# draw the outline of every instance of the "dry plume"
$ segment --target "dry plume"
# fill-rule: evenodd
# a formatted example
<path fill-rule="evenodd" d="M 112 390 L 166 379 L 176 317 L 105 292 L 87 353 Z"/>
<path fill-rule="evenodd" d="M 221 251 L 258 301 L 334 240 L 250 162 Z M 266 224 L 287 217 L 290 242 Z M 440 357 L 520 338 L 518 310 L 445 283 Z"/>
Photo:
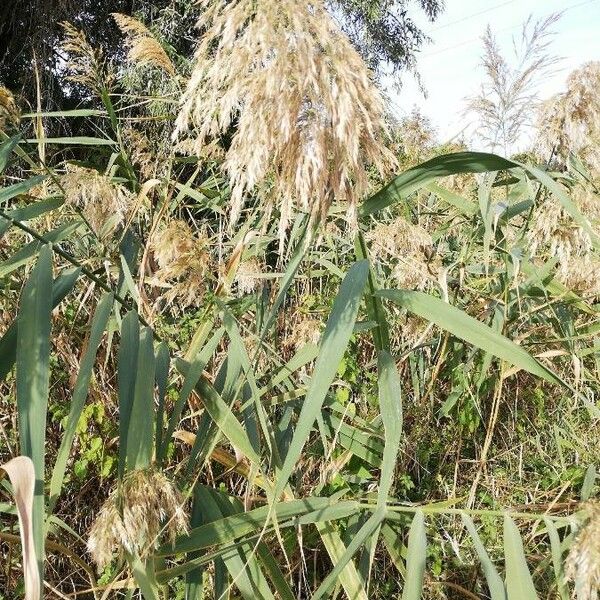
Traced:
<path fill-rule="evenodd" d="M 269 0 L 257 3 L 252 0 L 216 1 L 200 0 L 204 10 L 197 27 L 204 32 L 195 55 L 195 66 L 186 90 L 177 122 L 176 135 L 180 135 L 192 125 L 196 128 L 198 149 L 235 127 L 235 133 L 223 164 L 232 187 L 231 223 L 237 220 L 246 194 L 267 183 L 272 186 L 271 196 L 280 208 L 280 234 L 282 238 L 295 208 L 308 212 L 315 221 L 324 217 L 333 198 L 347 200 L 352 211 L 368 187 L 368 167 L 372 166 L 383 175 L 395 161 L 380 142 L 380 136 L 385 129 L 383 99 L 372 83 L 366 66 L 347 38 L 340 32 L 321 1 Z"/>
<path fill-rule="evenodd" d="M 90 530 L 88 541 L 88 550 L 100 571 L 109 564 L 115 555 L 122 556 L 123 552 L 140 555 L 152 548 L 157 548 L 163 530 L 169 540 L 173 541 L 177 534 L 187 531 L 187 519 L 182 496 L 171 482 L 160 472 L 153 469 L 144 469 L 129 473 L 118 488 L 111 493 Z"/>
<path fill-rule="evenodd" d="M 124 35 L 126 39 L 126 46 L 128 49 L 128 59 L 133 63 L 141 65 L 147 65 L 161 69 L 171 76 L 175 76 L 176 72 L 174 67 L 167 53 L 152 33 L 143 23 L 132 17 L 119 13 L 111 13 L 121 31 Z"/>

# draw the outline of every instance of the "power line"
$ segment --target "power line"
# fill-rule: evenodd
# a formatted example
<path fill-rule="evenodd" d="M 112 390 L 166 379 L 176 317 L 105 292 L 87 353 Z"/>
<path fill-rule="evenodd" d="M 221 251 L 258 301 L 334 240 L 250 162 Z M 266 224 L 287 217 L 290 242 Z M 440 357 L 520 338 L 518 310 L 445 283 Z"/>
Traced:
<path fill-rule="evenodd" d="M 508 0 L 506 1 L 484 10 L 476 12 L 461 18 L 437 27 L 429 31 L 429 33 L 433 33 L 440 30 L 454 25 L 471 19 L 472 18 L 482 15 L 515 2 L 515 0 Z"/>
<path fill-rule="evenodd" d="M 422 56 L 421 59 L 426 59 L 466 45 L 471 44 L 480 40 L 480 36 L 475 38 L 472 38 L 451 46 L 440 49 L 434 52 L 429 53 Z M 559 12 L 564 13 L 577 8 L 597 1 L 598 0 L 585 0 L 585 1 L 573 4 Z M 513 30 L 521 26 L 521 24 L 514 24 L 496 31 L 495 34 L 509 30 Z M 545 16 L 550 16 L 550 13 Z"/>

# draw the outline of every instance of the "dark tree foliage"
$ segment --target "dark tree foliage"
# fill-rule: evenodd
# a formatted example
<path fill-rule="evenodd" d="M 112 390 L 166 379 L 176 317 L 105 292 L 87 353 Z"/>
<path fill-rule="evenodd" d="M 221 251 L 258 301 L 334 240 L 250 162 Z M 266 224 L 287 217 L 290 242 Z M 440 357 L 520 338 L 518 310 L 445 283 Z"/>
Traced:
<path fill-rule="evenodd" d="M 64 60 L 60 53 L 59 42 L 62 36 L 61 21 L 68 21 L 83 31 L 94 48 L 100 48 L 108 59 L 118 59 L 122 50 L 122 38 L 110 14 L 115 11 L 140 17 L 146 22 L 150 22 L 164 11 L 169 11 L 173 18 L 168 21 L 174 25 L 165 32 L 165 37 L 178 53 L 188 57 L 192 54 L 194 39 L 194 23 L 199 13 L 192 8 L 194 0 L 0 0 L 0 82 L 15 92 L 22 94 L 24 102 L 34 105 L 36 93 L 33 64 L 38 64 L 45 108 L 69 108 L 82 100 L 76 87 L 65 88 L 61 83 L 60 67 Z M 414 55 L 427 38 L 408 15 L 408 8 L 411 3 L 423 10 L 432 21 L 441 11 L 444 0 L 329 0 L 329 6 L 341 25 L 374 70 L 379 73 L 386 66 L 395 71 L 414 68 Z"/>
<path fill-rule="evenodd" d="M 341 26 L 349 36 L 373 70 L 380 73 L 386 67 L 393 72 L 415 69 L 415 54 L 428 38 L 409 15 L 409 7 L 418 6 L 433 22 L 444 8 L 444 0 L 332 0 L 330 4 Z"/>
<path fill-rule="evenodd" d="M 116 12 L 138 16 L 149 23 L 163 11 L 185 4 L 191 4 L 193 0 L 0 0 L 0 82 L 13 91 L 21 94 L 25 103 L 34 104 L 36 93 L 34 63 L 39 67 L 45 108 L 67 108 L 78 103 L 86 92 L 75 86 L 64 87 L 64 79 L 59 71 L 65 60 L 60 51 L 60 41 L 63 36 L 61 22 L 67 21 L 83 31 L 93 47 L 101 49 L 105 57 L 112 61 L 118 59 L 123 53 L 122 36 L 110 14 Z M 196 18 L 189 18 L 188 12 L 182 11 L 188 19 L 187 27 L 174 27 L 167 37 L 169 42 L 182 54 L 191 54 L 193 47 L 193 26 Z"/>

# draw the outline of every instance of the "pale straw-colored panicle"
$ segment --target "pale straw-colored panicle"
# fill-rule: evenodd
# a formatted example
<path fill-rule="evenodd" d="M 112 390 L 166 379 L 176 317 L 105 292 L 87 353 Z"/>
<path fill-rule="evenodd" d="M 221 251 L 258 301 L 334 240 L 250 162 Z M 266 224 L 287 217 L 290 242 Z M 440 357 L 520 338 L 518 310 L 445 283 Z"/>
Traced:
<path fill-rule="evenodd" d="M 600 295 L 600 278 L 598 275 L 600 272 L 600 257 L 593 253 L 587 255 L 582 257 L 572 257 L 563 265 L 558 269 L 558 278 L 568 289 L 577 293 L 583 296 L 588 300 L 595 301 Z"/>
<path fill-rule="evenodd" d="M 596 172 L 600 172 L 600 152 L 597 147 L 600 142 L 600 61 L 593 61 L 585 64 L 570 74 L 567 80 L 566 91 L 555 95 L 542 105 L 536 126 L 537 131 L 536 148 L 539 155 L 546 160 L 557 157 L 564 162 L 571 151 L 585 159 Z"/>
<path fill-rule="evenodd" d="M 207 283 L 211 278 L 211 263 L 208 240 L 204 234 L 196 235 L 185 221 L 179 220 L 173 220 L 157 231 L 151 243 L 154 257 L 159 268 L 153 277 L 149 282 L 167 290 L 163 296 L 170 305 L 177 299 L 177 305 L 182 308 L 199 305 L 207 288 Z"/>
<path fill-rule="evenodd" d="M 172 543 L 176 536 L 187 531 L 187 517 L 183 497 L 170 480 L 161 472 L 152 468 L 133 471 L 126 475 L 121 483 L 110 495 L 102 507 L 89 532 L 87 547 L 100 572 L 116 557 L 122 557 L 124 552 L 141 556 L 157 548 L 163 537 Z"/>
<path fill-rule="evenodd" d="M 84 217 L 97 235 L 103 237 L 109 235 L 124 219 L 128 209 L 132 202 L 132 195 L 124 186 L 113 182 L 111 178 L 95 170 L 68 164 L 65 172 L 58 179 L 65 197 L 65 204 L 73 206 L 81 210 Z"/>
<path fill-rule="evenodd" d="M 366 235 L 366 239 L 369 244 L 372 257 L 379 262 L 391 265 L 393 279 L 401 288 L 421 290 L 436 280 L 435 267 L 430 258 L 434 253 L 432 236 L 422 227 L 413 224 L 403 217 L 398 217 L 389 223 L 379 223 L 370 231 Z"/>
<path fill-rule="evenodd" d="M 392 272 L 392 278 L 400 288 L 412 290 L 423 290 L 431 283 L 435 281 L 435 277 L 430 271 L 427 264 L 421 257 L 413 255 L 409 255 L 404 257 L 400 257 Z"/>
<path fill-rule="evenodd" d="M 413 224 L 403 217 L 399 217 L 388 223 L 379 223 L 371 230 L 365 236 L 370 245 L 371 250 L 374 255 L 382 258 L 386 256 L 393 258 L 397 258 L 404 255 L 422 252 L 426 249 L 432 247 L 433 243 L 431 236 L 424 228 Z"/>
<path fill-rule="evenodd" d="M 166 51 L 149 29 L 142 23 L 138 20 L 130 16 L 119 13 L 111 13 L 121 31 L 125 37 L 125 43 L 128 50 L 128 58 L 133 64 L 152 66 L 160 69 L 164 71 L 169 75 L 174 77 L 176 74 L 175 68 Z"/>
<path fill-rule="evenodd" d="M 235 278 L 237 285 L 239 295 L 242 296 L 255 292 L 257 290 L 262 279 L 263 269 L 260 262 L 257 258 L 253 257 L 241 262 L 237 270 Z"/>
<path fill-rule="evenodd" d="M 576 600 L 597 600 L 600 589 L 600 504 L 595 502 L 587 504 L 586 520 L 579 532 L 569 551 L 565 564 L 565 574 L 567 579 L 574 582 Z"/>
<path fill-rule="evenodd" d="M 367 190 L 369 165 L 383 176 L 395 162 L 392 155 L 380 141 L 385 131 L 384 101 L 372 82 L 366 65 L 326 10 L 322 0 L 265 0 L 258 3 L 253 0 L 199 0 L 203 12 L 197 27 L 203 32 L 195 55 L 194 68 L 182 101 L 175 132 L 176 138 L 192 127 L 200 146 L 235 128 L 224 164 L 232 189 L 230 223 L 237 221 L 247 194 L 268 183 L 274 200 L 280 211 L 280 239 L 284 233 L 296 208 L 305 211 L 316 221 L 324 217 L 333 198 L 348 201 L 350 214 L 354 212 L 358 200 Z"/>
<path fill-rule="evenodd" d="M 551 256 L 557 256 L 561 265 L 568 263 L 572 257 L 586 257 L 593 251 L 593 242 L 589 232 L 579 224 L 575 222 L 554 196 L 549 196 L 535 212 L 527 234 L 532 255 L 542 248 L 548 249 Z M 576 186 L 570 193 L 571 199 L 585 218 L 592 229 L 597 229 L 598 222 L 600 217 L 600 197 L 589 190 Z"/>
<path fill-rule="evenodd" d="M 323 322 L 315 317 L 299 310 L 295 310 L 288 320 L 286 318 L 284 339 L 282 344 L 285 349 L 291 352 L 297 352 L 307 344 L 318 344 L 320 340 L 323 327 Z"/>
<path fill-rule="evenodd" d="M 112 77 L 106 70 L 102 50 L 93 48 L 82 31 L 78 30 L 71 24 L 67 22 L 61 23 L 65 37 L 61 43 L 61 48 L 67 57 L 68 80 L 78 83 L 99 94 L 104 86 L 110 84 Z"/>
<path fill-rule="evenodd" d="M 559 202 L 550 195 L 534 213 L 528 233 L 529 249 L 532 255 L 546 254 L 557 258 L 557 278 L 570 290 L 592 297 L 599 296 L 600 284 L 596 275 L 600 260 L 594 248 L 590 234 L 567 213 Z M 577 185 L 570 192 L 571 199 L 588 222 L 592 229 L 597 231 L 600 220 L 600 197 L 585 186 Z"/>

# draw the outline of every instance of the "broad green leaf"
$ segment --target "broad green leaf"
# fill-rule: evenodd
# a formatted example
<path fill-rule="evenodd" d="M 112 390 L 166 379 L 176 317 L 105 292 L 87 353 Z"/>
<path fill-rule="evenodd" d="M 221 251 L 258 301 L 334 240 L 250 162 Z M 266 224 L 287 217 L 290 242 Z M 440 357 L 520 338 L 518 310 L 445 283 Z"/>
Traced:
<path fill-rule="evenodd" d="M 19 142 L 21 136 L 20 134 L 5 140 L 0 144 L 0 175 L 4 170 L 8 162 L 10 156 L 13 150 Z"/>
<path fill-rule="evenodd" d="M 524 552 L 523 543 L 519 531 L 511 518 L 507 514 L 504 519 L 504 552 L 505 558 L 506 580 L 507 600 L 537 600 L 538 597 L 527 564 Z"/>
<path fill-rule="evenodd" d="M 70 410 L 53 470 L 50 486 L 49 513 L 51 512 L 61 491 L 68 458 L 88 393 L 89 384 L 91 379 L 97 352 L 109 319 L 113 306 L 114 298 L 112 293 L 105 293 L 99 303 L 92 321 L 90 335 L 85 353 L 82 358 L 80 368 L 72 395 Z"/>
<path fill-rule="evenodd" d="M 246 600 L 254 600 L 258 598 L 268 600 L 275 599 L 255 557 L 252 543 L 247 543 L 232 548 L 223 554 L 223 560 L 235 585 Z M 235 510 L 228 501 L 217 492 L 204 486 L 198 486 L 197 493 L 202 504 L 204 519 L 207 523 L 235 514 Z"/>
<path fill-rule="evenodd" d="M 201 376 L 195 387 L 206 409 L 225 437 L 256 466 L 260 466 L 260 458 L 256 453 L 243 427 L 234 415 L 229 407 L 215 389 L 205 377 Z M 178 361 L 177 367 L 185 373 L 185 368 L 181 368 L 181 361 Z"/>
<path fill-rule="evenodd" d="M 157 458 L 161 457 L 163 440 L 162 436 L 164 424 L 165 406 L 166 395 L 168 384 L 168 379 L 170 367 L 170 353 L 167 343 L 162 342 L 157 346 L 155 359 L 156 369 L 155 373 L 158 396 L 158 403 L 155 432 L 156 438 L 156 454 Z"/>
<path fill-rule="evenodd" d="M 544 520 L 550 541 L 551 546 L 552 558 L 555 575 L 555 581 L 559 595 L 561 600 L 569 600 L 569 592 L 568 587 L 565 582 L 565 578 L 563 566 L 563 561 L 561 544 L 557 529 L 552 519 L 546 517 Z"/>
<path fill-rule="evenodd" d="M 379 211 L 408 196 L 427 184 L 438 178 L 459 173 L 476 173 L 509 169 L 515 167 L 516 163 L 492 154 L 473 152 L 460 152 L 436 157 L 404 172 L 363 203 L 359 214 L 364 217 Z"/>
<path fill-rule="evenodd" d="M 64 199 L 59 197 L 52 197 L 28 204 L 22 207 L 15 208 L 4 213 L 9 219 L 23 223 L 56 209 L 60 207 L 64 203 Z M 0 216 L 0 237 L 4 234 L 7 229 L 12 225 L 12 221 Z"/>
<path fill-rule="evenodd" d="M 212 357 L 223 336 L 225 329 L 222 327 L 215 331 L 213 335 L 196 356 L 189 364 L 182 360 L 175 361 L 177 369 L 185 375 L 184 383 L 169 417 L 167 429 L 161 451 L 157 456 L 163 460 L 166 455 L 166 451 L 171 438 L 179 423 L 180 418 L 186 403 L 191 393 L 196 386 L 206 366 Z"/>
<path fill-rule="evenodd" d="M 516 168 L 522 169 L 548 189 L 551 193 L 555 195 L 563 207 L 580 226 L 585 229 L 592 239 L 595 247 L 600 247 L 600 239 L 591 227 L 588 221 L 570 199 L 562 187 L 558 184 L 546 173 L 537 168 L 504 158 L 493 154 L 476 152 L 459 152 L 436 157 L 404 172 L 363 203 L 359 213 L 361 217 L 365 217 L 381 210 L 407 197 L 419 189 L 438 178 L 459 173 L 478 173 L 505 170 Z"/>
<path fill-rule="evenodd" d="M 412 312 L 432 322 L 459 338 L 511 364 L 523 369 L 552 383 L 564 385 L 560 378 L 529 354 L 526 350 L 484 324 L 457 308 L 437 298 L 421 292 L 402 290 L 383 290 L 377 294 L 394 302 Z"/>
<path fill-rule="evenodd" d="M 327 594 L 336 581 L 352 561 L 352 558 L 363 545 L 380 527 L 385 517 L 385 510 L 378 510 L 373 513 L 354 536 L 348 546 L 335 563 L 332 570 L 323 581 L 312 596 L 312 600 L 318 600 Z"/>
<path fill-rule="evenodd" d="M 278 498 L 283 491 L 297 463 L 317 417 L 320 412 L 327 393 L 332 383 L 351 336 L 356 319 L 361 298 L 368 274 L 369 266 L 365 260 L 354 264 L 348 272 L 341 286 L 321 340 L 320 349 L 310 387 L 304 401 L 295 431 L 281 470 L 278 474 L 274 497 Z"/>
<path fill-rule="evenodd" d="M 165 545 L 159 549 L 159 555 L 166 556 L 195 551 L 214 545 L 222 545 L 247 535 L 263 528 L 269 515 L 269 506 L 265 505 L 247 512 L 238 514 L 192 529 L 189 533 L 177 539 L 174 546 Z M 311 497 L 303 499 L 275 503 L 272 512 L 279 523 L 285 523 L 291 519 L 305 515 L 311 515 L 310 520 L 303 521 L 304 523 L 331 520 L 346 517 L 350 511 L 358 511 L 359 504 L 355 501 L 346 501 L 342 502 L 323 497 Z"/>
<path fill-rule="evenodd" d="M 38 261 L 23 289 L 18 315 L 17 351 L 16 356 L 16 383 L 20 446 L 22 454 L 31 458 L 34 466 L 36 479 L 33 515 L 33 532 L 34 544 L 40 572 L 43 573 L 44 547 L 44 483 L 46 418 L 48 401 L 50 369 L 50 343 L 52 300 L 52 252 L 49 246 L 42 246 Z"/>
<path fill-rule="evenodd" d="M 313 360 L 318 356 L 319 350 L 317 345 L 312 343 L 307 343 L 299 349 L 287 363 L 275 374 L 269 379 L 269 383 L 259 390 L 260 397 L 272 390 L 283 382 L 299 369 Z"/>
<path fill-rule="evenodd" d="M 479 559 L 489 589 L 491 600 L 506 600 L 506 592 L 504 584 L 497 570 L 488 555 L 478 534 L 474 524 L 470 516 L 465 513 L 461 513 L 461 518 L 471 537 L 474 547 Z"/>
<path fill-rule="evenodd" d="M 140 590 L 144 600 L 159 600 L 158 586 L 154 580 L 153 574 L 149 568 L 151 560 L 144 564 L 138 556 L 134 557 L 130 556 L 129 561 L 134 579 Z"/>
<path fill-rule="evenodd" d="M 409 532 L 407 556 L 406 561 L 406 576 L 402 596 L 402 600 L 420 600 L 422 595 L 423 581 L 426 563 L 427 551 L 427 541 L 424 520 L 424 514 L 421 510 L 417 510 L 413 518 Z"/>
<path fill-rule="evenodd" d="M 127 446 L 126 465 L 129 470 L 147 468 L 152 462 L 154 446 L 154 425 L 155 421 L 154 406 L 155 358 L 153 344 L 153 334 L 151 328 L 143 327 L 140 333 L 139 348 L 133 402 L 129 419 L 127 438 Z"/>
<path fill-rule="evenodd" d="M 102 146 L 116 146 L 118 143 L 110 139 L 85 136 L 76 136 L 72 137 L 58 137 L 35 139 L 28 139 L 27 142 L 32 144 L 36 144 L 40 143 L 49 144 L 75 146 L 79 145 Z"/>
<path fill-rule="evenodd" d="M 406 577 L 406 566 L 402 554 L 403 546 L 402 539 L 398 532 L 394 530 L 388 521 L 385 521 L 382 525 L 381 531 L 383 542 L 391 560 L 395 567 L 404 580 Z"/>
<path fill-rule="evenodd" d="M 118 357 L 119 417 L 119 462 L 118 469 L 120 478 L 125 471 L 127 452 L 127 440 L 131 415 L 134 399 L 139 348 L 139 320 L 136 312 L 132 310 L 123 318 L 121 328 L 121 340 Z"/>
<path fill-rule="evenodd" d="M 203 574 L 204 570 L 201 566 L 185 574 L 186 600 L 202 600 L 203 584 Z M 196 486 L 194 490 L 192 506 L 190 518 L 190 527 L 195 528 L 201 526 L 204 521 L 202 499 L 202 495 L 198 493 L 200 486 Z M 193 560 L 200 557 L 202 553 L 198 551 L 188 553 L 188 558 Z"/>
<path fill-rule="evenodd" d="M 326 522 L 317 522 L 316 526 L 333 565 L 335 565 L 339 562 L 346 551 L 346 547 L 343 542 L 338 532 L 334 523 L 328 521 Z M 363 582 L 353 561 L 350 559 L 338 575 L 340 583 L 344 589 L 348 598 L 359 600 L 368 600 L 368 598 Z"/>
<path fill-rule="evenodd" d="M 375 295 L 375 292 L 380 289 L 373 270 L 370 266 L 368 278 L 368 292 L 365 296 L 365 303 L 369 319 L 376 323 L 377 325 L 372 334 L 375 347 L 378 351 L 390 349 L 389 328 L 385 315 L 385 311 L 381 299 Z M 358 260 L 369 260 L 369 256 L 366 242 L 362 233 L 359 231 L 355 240 L 355 253 Z"/>
<path fill-rule="evenodd" d="M 107 115 L 106 111 L 94 109 L 70 109 L 72 110 L 56 111 L 46 111 L 29 113 L 25 113 L 20 116 L 23 118 L 34 118 L 63 117 L 80 117 L 101 116 L 105 116 Z"/>
<path fill-rule="evenodd" d="M 580 495 L 583 502 L 589 500 L 592 494 L 596 479 L 597 475 L 596 467 L 593 463 L 588 466 L 584 479 L 582 486 Z"/>
<path fill-rule="evenodd" d="M 475 214 L 477 211 L 477 206 L 472 201 L 468 200 L 457 194 L 433 182 L 427 184 L 424 186 L 427 190 L 436 195 L 447 203 L 452 205 L 465 215 L 469 216 Z"/>
<path fill-rule="evenodd" d="M 18 183 L 0 189 L 0 205 L 19 195 L 24 194 L 37 185 L 46 179 L 46 175 L 39 175 Z M 9 211 L 6 215 L 11 216 Z"/>
<path fill-rule="evenodd" d="M 378 504 L 380 508 L 384 507 L 393 482 L 394 471 L 402 433 L 402 405 L 400 380 L 394 359 L 387 351 L 383 350 L 379 353 L 378 368 L 379 402 L 385 434 L 385 443 L 378 496 Z"/>
<path fill-rule="evenodd" d="M 16 354 L 18 330 L 18 319 L 15 319 L 6 331 L 0 340 L 0 381 L 3 381 L 12 368 L 16 360 Z M 62 271 L 53 283 L 52 290 L 52 309 L 56 308 L 65 297 L 73 288 L 81 272 L 81 268 L 70 268 Z"/>

